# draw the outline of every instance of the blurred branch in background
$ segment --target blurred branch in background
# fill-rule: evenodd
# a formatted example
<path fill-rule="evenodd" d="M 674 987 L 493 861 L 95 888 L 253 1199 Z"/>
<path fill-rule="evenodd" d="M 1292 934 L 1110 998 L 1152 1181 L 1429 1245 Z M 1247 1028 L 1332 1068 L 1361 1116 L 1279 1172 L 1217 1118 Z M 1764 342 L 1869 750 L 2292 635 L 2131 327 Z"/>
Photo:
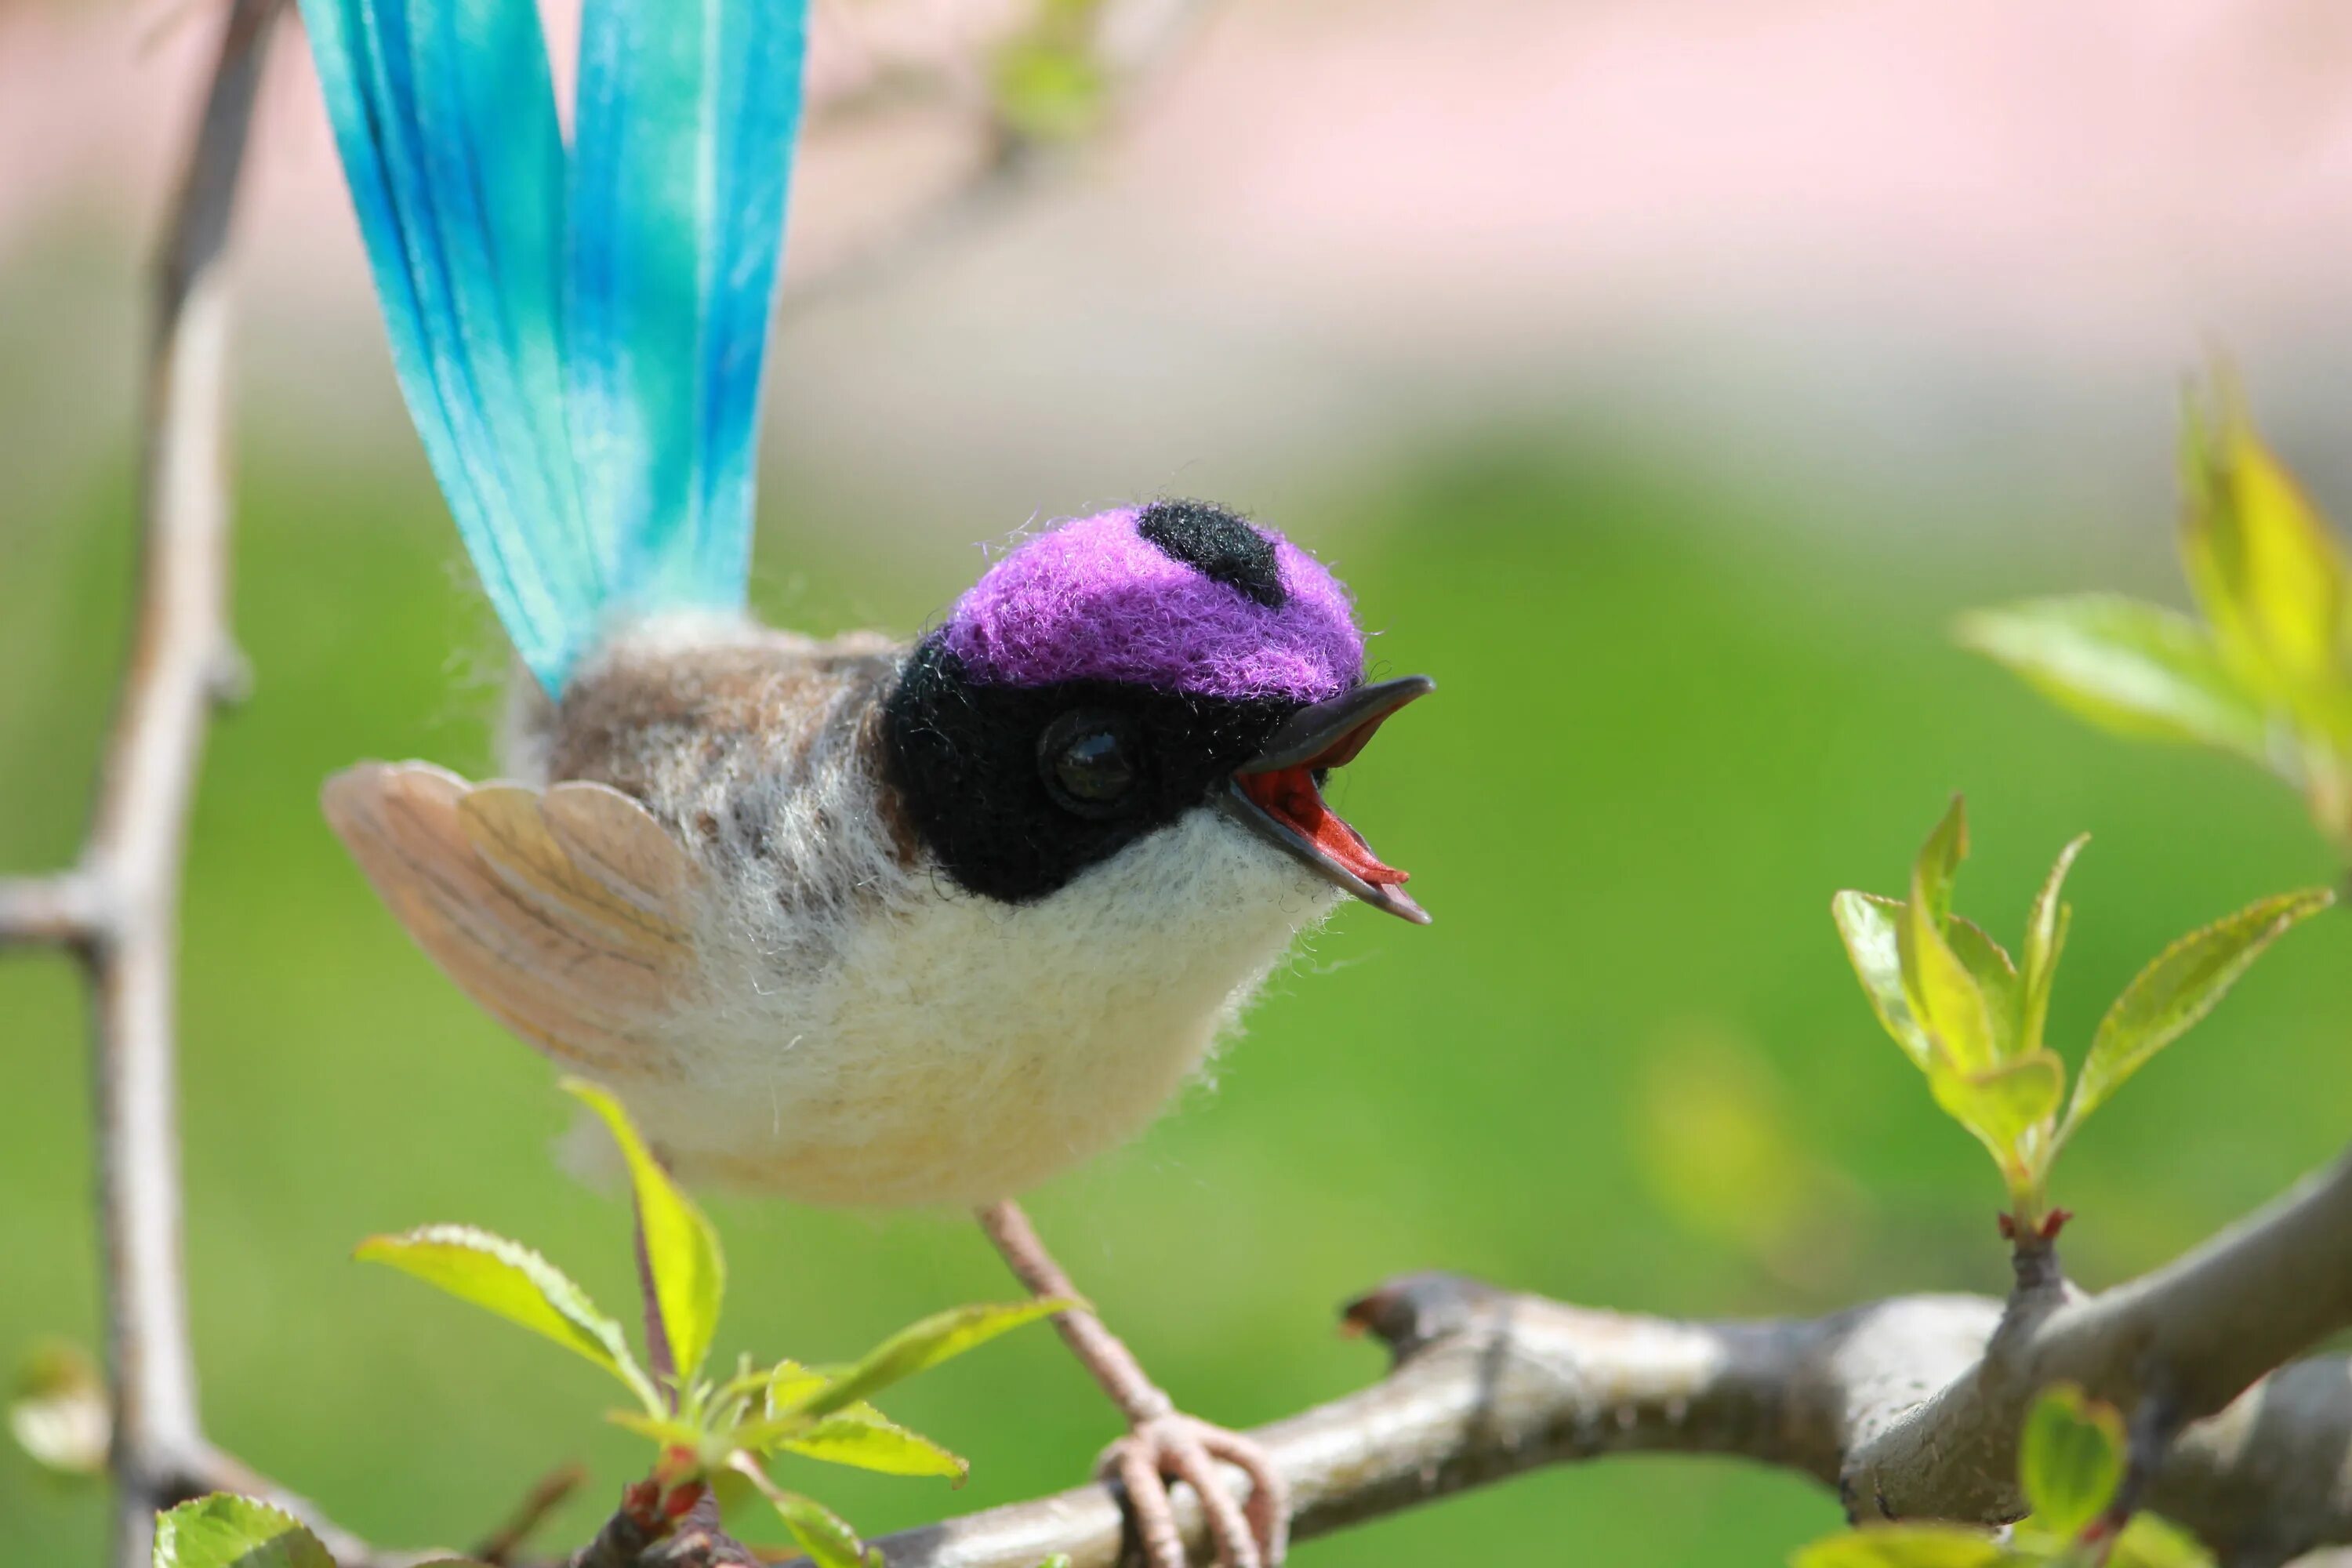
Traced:
<path fill-rule="evenodd" d="M 89 982 L 100 1239 L 107 1327 L 109 1464 L 118 1489 L 113 1560 L 121 1568 L 146 1568 L 156 1510 L 213 1489 L 268 1496 L 308 1515 L 316 1512 L 212 1448 L 202 1432 L 184 1280 L 175 1031 L 177 930 L 187 821 L 212 710 L 242 695 L 246 670 L 228 627 L 229 503 L 227 476 L 228 236 L 259 80 L 286 0 L 233 0 L 154 266 L 142 444 L 142 550 L 133 629 L 113 724 L 98 777 L 90 828 L 77 866 L 49 877 L 0 881 L 0 946 L 62 947 L 79 958 Z M 364 1547 L 329 1525 L 319 1531 L 340 1558 L 364 1563 Z"/>
<path fill-rule="evenodd" d="M 110 1463 L 119 1486 L 114 1561 L 127 1568 L 146 1563 L 154 1510 L 221 1482 L 200 1426 L 184 1278 L 174 1026 L 177 924 L 187 817 L 211 710 L 236 688 L 240 663 L 226 626 L 228 504 L 224 466 L 229 300 L 225 266 L 227 235 L 258 81 L 282 0 L 236 0 L 225 21 L 219 52 L 156 262 L 144 412 L 142 562 L 133 636 L 87 841 L 78 868 L 46 880 L 0 885 L 0 944 L 46 943 L 73 949 L 89 973 L 110 1401 Z"/>
<path fill-rule="evenodd" d="M 1174 67 L 1211 11 L 1210 0 L 1035 0 L 1014 27 L 971 39 L 942 37 L 939 7 L 819 6 L 820 49 L 811 69 L 808 139 L 817 144 L 866 132 L 890 120 L 931 119 L 931 133 L 953 144 L 944 173 L 933 172 L 915 195 L 896 197 L 896 209 L 849 226 L 853 231 L 787 268 L 781 304 L 793 310 L 850 284 L 872 287 L 909 259 L 932 253 L 1003 215 L 1077 146 L 1099 139 Z M 903 175 L 864 183 L 883 190 L 908 183 Z M 870 190 L 842 205 L 870 205 Z"/>

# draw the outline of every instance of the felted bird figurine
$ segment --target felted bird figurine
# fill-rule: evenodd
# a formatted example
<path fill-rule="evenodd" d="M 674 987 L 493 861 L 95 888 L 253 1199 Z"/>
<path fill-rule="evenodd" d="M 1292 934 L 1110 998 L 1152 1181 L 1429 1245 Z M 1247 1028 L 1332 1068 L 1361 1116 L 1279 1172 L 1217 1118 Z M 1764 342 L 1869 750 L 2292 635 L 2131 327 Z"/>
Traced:
<path fill-rule="evenodd" d="M 508 780 L 477 784 L 425 763 L 361 764 L 325 784 L 324 812 L 384 902 L 446 975 L 517 1036 L 615 1090 L 678 1173 L 825 1205 L 969 1205 L 1030 1289 L 1070 1293 L 1013 1196 L 1139 1130 L 1197 1068 L 1295 939 L 1349 895 L 1416 923 L 1428 918 L 1318 787 L 1428 680 L 1364 681 L 1364 645 L 1345 588 L 1304 550 L 1216 505 L 1169 500 L 1073 521 L 1020 543 L 916 641 L 863 633 L 824 643 L 758 625 L 746 612 L 758 400 L 800 100 L 805 0 L 584 0 L 574 133 L 564 144 L 535 0 L 302 0 L 302 10 L 407 404 L 474 565 L 520 657 L 505 734 Z M 1182 1415 L 1090 1313 L 1056 1320 L 1131 1426 L 1106 1456 L 1155 1568 L 1184 1563 L 1165 1481 L 1193 1483 L 1230 1568 L 1279 1563 L 1289 1514 L 1280 1479 L 1249 1441 Z M 1218 1457 L 1252 1477 L 1245 1510 L 1215 1479 Z"/>

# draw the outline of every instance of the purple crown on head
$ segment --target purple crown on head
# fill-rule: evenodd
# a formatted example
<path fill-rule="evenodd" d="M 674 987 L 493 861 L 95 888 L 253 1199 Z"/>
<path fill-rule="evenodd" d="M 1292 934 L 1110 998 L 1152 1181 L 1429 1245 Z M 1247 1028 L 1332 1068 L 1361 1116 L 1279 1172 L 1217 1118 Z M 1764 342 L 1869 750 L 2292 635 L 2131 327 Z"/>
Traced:
<path fill-rule="evenodd" d="M 1026 542 L 990 568 L 953 608 L 941 632 L 945 645 L 980 683 L 1029 686 L 1087 679 L 1129 683 L 1204 697 L 1320 701 L 1351 689 L 1362 679 L 1364 646 L 1346 588 L 1324 566 L 1282 536 L 1199 503 L 1163 503 L 1152 507 L 1122 509 L 1069 521 Z"/>

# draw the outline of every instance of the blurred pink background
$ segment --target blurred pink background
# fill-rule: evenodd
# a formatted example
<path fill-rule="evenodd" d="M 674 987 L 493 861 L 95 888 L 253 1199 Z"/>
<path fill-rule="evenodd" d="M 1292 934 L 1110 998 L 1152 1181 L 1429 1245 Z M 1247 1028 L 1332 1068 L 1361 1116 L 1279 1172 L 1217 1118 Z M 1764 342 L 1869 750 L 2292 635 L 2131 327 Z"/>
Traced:
<path fill-rule="evenodd" d="M 840 505 L 983 506 L 1003 521 L 1168 485 L 1280 495 L 1371 442 L 1540 412 L 1736 464 L 1841 465 L 1843 479 L 1915 495 L 1954 464 L 2083 489 L 2103 510 L 2160 504 L 2174 386 L 2214 346 L 2238 357 L 2273 429 L 2324 480 L 2337 448 L 2352 353 L 2352 11 L 2322 0 L 2080 0 L 2067 7 L 1809 0 L 1239 0 L 1214 10 L 1177 66 L 1077 167 L 990 220 L 787 317 L 771 407 L 786 464 Z M 127 387 L 132 328 L 122 309 L 213 31 L 205 0 L 16 4 L 0 20 L 0 352 L 50 354 L 58 383 L 0 450 L 54 472 L 90 402 Z M 241 247 L 250 388 L 314 440 L 402 435 L 307 58 L 290 36 L 274 60 Z M 910 110 L 876 132 L 832 137 L 804 158 L 791 264 L 803 272 L 877 231 L 970 153 L 951 118 Z M 866 0 L 822 11 L 816 72 L 836 88 L 897 53 L 966 49 L 995 10 L 934 0 Z"/>

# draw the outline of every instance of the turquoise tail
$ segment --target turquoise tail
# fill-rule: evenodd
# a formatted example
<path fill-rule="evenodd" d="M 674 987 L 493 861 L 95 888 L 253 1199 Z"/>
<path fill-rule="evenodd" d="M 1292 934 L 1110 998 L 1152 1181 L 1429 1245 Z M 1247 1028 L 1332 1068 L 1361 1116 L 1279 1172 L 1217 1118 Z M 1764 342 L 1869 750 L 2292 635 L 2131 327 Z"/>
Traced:
<path fill-rule="evenodd" d="M 301 0 L 302 12 L 386 322 L 394 369 L 425 447 L 483 584 L 521 658 L 552 696 L 616 615 L 743 604 L 750 563 L 759 392 L 800 110 L 806 0 L 585 0 L 574 148 L 563 147 L 535 0 Z"/>

